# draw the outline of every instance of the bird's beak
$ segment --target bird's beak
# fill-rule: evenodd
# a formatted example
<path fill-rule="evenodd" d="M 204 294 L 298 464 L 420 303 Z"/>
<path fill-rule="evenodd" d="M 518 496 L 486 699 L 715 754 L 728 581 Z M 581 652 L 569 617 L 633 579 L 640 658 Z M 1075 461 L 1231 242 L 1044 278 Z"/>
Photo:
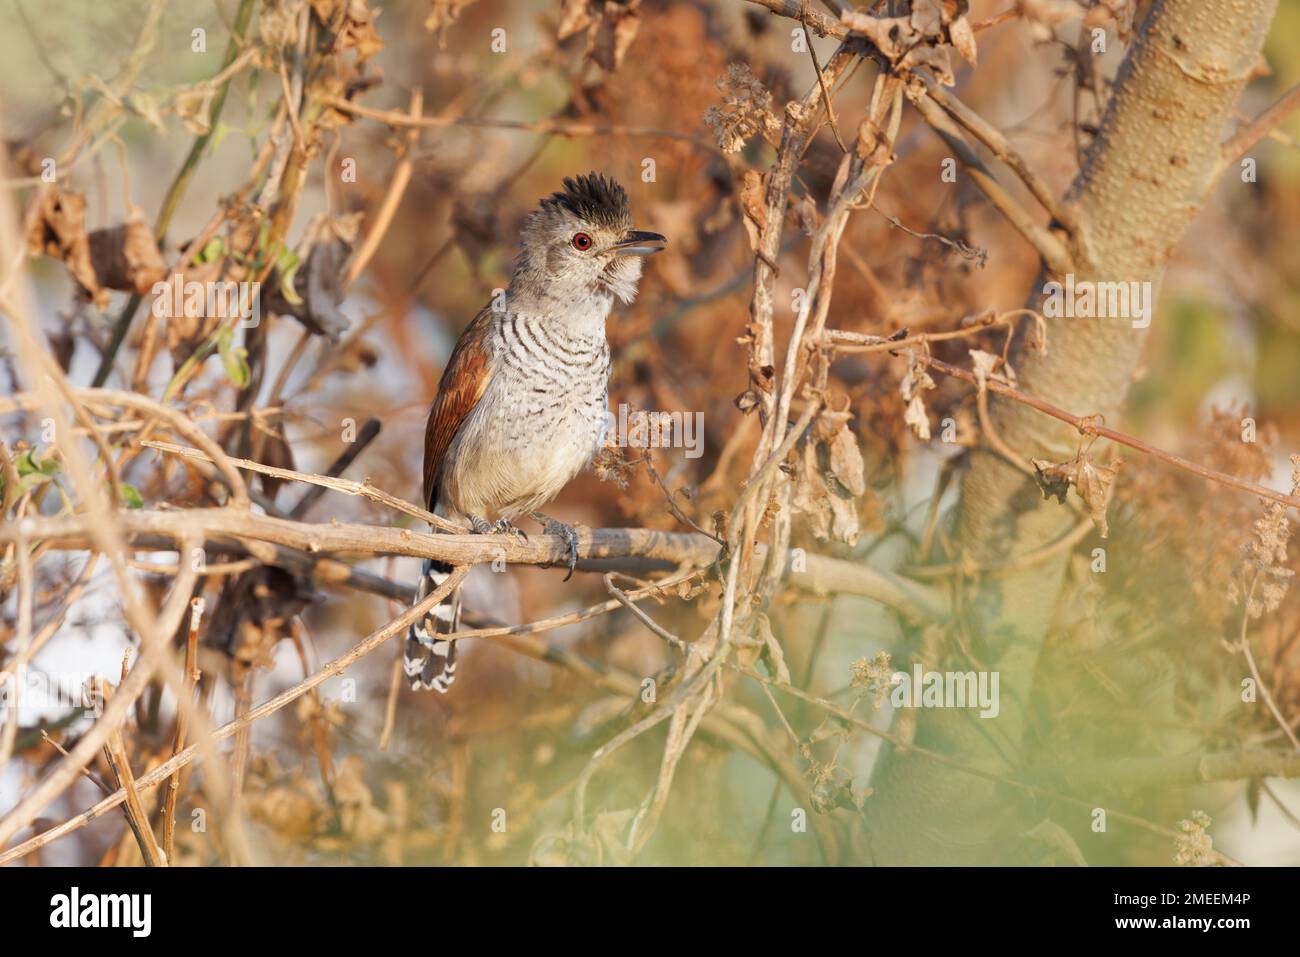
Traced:
<path fill-rule="evenodd" d="M 621 240 L 610 247 L 616 256 L 625 256 L 630 255 L 647 256 L 664 249 L 666 245 L 666 238 L 658 233 L 636 230 L 629 230 Z"/>

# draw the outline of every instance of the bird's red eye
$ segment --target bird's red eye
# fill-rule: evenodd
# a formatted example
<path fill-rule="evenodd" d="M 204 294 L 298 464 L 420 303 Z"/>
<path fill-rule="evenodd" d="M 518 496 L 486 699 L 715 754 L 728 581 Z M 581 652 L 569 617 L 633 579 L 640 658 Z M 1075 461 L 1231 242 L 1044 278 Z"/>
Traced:
<path fill-rule="evenodd" d="M 580 232 L 575 234 L 572 240 L 572 244 L 574 248 L 580 251 L 587 251 L 592 247 L 593 241 L 590 235 L 584 232 Z"/>

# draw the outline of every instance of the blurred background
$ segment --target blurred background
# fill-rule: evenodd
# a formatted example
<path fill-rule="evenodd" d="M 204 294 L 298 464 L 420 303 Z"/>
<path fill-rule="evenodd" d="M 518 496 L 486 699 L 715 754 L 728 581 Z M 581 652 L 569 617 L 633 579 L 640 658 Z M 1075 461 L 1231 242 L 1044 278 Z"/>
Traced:
<path fill-rule="evenodd" d="M 366 271 L 335 297 L 348 328 L 334 337 L 278 314 L 248 343 L 252 382 L 214 352 L 176 392 L 239 455 L 319 473 L 347 449 L 346 432 L 376 418 L 383 428 L 344 474 L 418 501 L 424 417 L 458 332 L 508 279 L 520 220 L 567 175 L 603 170 L 628 188 L 637 225 L 667 235 L 668 250 L 649 261 L 638 300 L 611 316 L 611 406 L 703 413 L 704 452 L 616 450 L 570 485 L 550 511 L 567 522 L 682 530 L 650 468 L 700 526 L 734 502 L 759 430 L 734 402 L 746 386 L 744 344 L 755 260 L 745 226 L 744 173 L 767 170 L 775 151 L 760 130 L 737 152 L 725 152 L 707 115 L 735 97 L 768 94 L 773 117 L 816 82 L 812 56 L 792 39 L 793 23 L 745 2 L 312 1 L 313 15 L 347 17 L 347 40 L 329 88 L 370 110 L 407 112 L 418 89 L 424 115 L 446 122 L 411 135 L 372 117 L 320 104 L 299 197 L 283 229 L 288 246 L 307 251 L 325 235 L 355 240 L 358 213 L 373 217 L 405 159 L 411 180 Z M 467 642 L 451 695 L 394 693 L 394 655 L 385 649 L 252 731 L 243 781 L 242 824 L 257 863 L 511 864 L 600 859 L 571 841 L 573 786 L 593 752 L 627 724 L 635 705 L 582 672 L 491 641 Z M 1063 598 L 1062 636 L 1089 628 L 1088 657 L 1054 661 L 1057 718 L 1090 737 L 1088 747 L 1166 754 L 1280 743 L 1273 718 L 1237 701 L 1239 663 L 1222 645 L 1239 627 L 1233 573 L 1261 505 L 1135 455 L 1125 461 L 1111 510 L 1110 573 Z M 1229 172 L 1194 223 L 1167 274 L 1123 429 L 1163 448 L 1285 491 L 1300 442 L 1300 118 L 1252 151 L 1258 173 L 1250 183 Z M 294 47 L 302 3 L 251 3 L 246 61 L 236 66 L 220 117 L 205 130 L 212 91 L 176 94 L 221 73 L 240 2 L 168 2 L 123 117 L 58 182 L 84 195 L 87 231 L 141 219 L 153 227 L 197 137 L 205 141 L 160 245 L 169 264 L 219 212 L 257 197 L 288 81 L 259 45 Z M 940 180 L 947 148 L 909 109 L 875 205 L 851 217 L 841 246 L 829 326 L 873 335 L 953 329 L 964 316 L 1023 305 L 1039 259 L 964 177 Z M 639 864 L 842 864 L 868 861 L 860 816 L 871 806 L 813 808 L 762 756 L 776 751 L 801 774 L 818 764 L 862 794 L 879 744 L 793 701 L 784 713 L 807 747 L 797 752 L 757 684 L 735 684 L 731 698 L 757 748 L 706 728 L 688 748 L 661 823 Z M 903 422 L 902 362 L 875 354 L 840 358 L 831 371 L 866 463 L 857 542 L 826 542 L 807 524 L 796 527 L 795 545 L 896 570 L 943 559 L 943 517 L 957 490 L 938 480 L 978 431 L 971 389 L 949 381 L 927 397 L 933 423 L 952 417 L 958 441 L 920 443 Z M 149 5 L 135 0 L 69 5 L 3 0 L 0 13 L 0 125 L 13 178 L 36 175 L 136 43 Z M 397 598 L 321 585 L 259 581 L 241 598 L 231 577 L 208 579 L 208 607 L 239 606 L 203 638 L 204 699 L 215 724 L 293 684 L 401 611 Z M 979 30 L 980 67 L 957 70 L 958 95 L 1005 132 L 1059 194 L 1071 183 L 1101 110 L 1091 90 L 1078 90 L 1078 18 L 1045 25 L 1026 16 Z M 865 599 L 790 591 L 770 616 L 795 684 L 848 706 L 862 700 L 852 666 L 885 650 L 904 668 L 909 640 L 890 612 Z M 1250 864 L 1300 864 L 1300 787 L 1257 779 L 1191 792 L 1138 794 L 1129 806 L 1169 827 L 1201 808 L 1214 820 L 1215 847 Z M 117 674 L 128 638 L 110 573 L 98 568 L 70 608 L 59 602 L 86 567 L 85 552 L 47 552 L 39 558 L 37 623 L 65 616 L 32 667 Z M 56 256 L 31 259 L 25 273 L 42 328 L 73 383 L 95 379 L 130 292 L 87 298 Z M 472 573 L 465 603 L 479 621 L 513 624 L 580 610 L 608 597 L 599 576 L 524 567 Z M 671 665 L 672 650 L 628 613 L 615 612 L 541 635 L 550 645 L 639 680 Z M 1282 712 L 1300 722 L 1300 589 L 1250 625 L 1259 664 Z M 655 779 L 663 746 L 660 732 L 643 736 L 596 771 L 586 800 L 597 827 L 617 828 Z M 142 317 L 116 354 L 107 381 L 162 395 L 203 335 L 163 332 L 146 362 Z M 18 755 L 0 771 L 0 811 L 7 810 L 57 756 L 37 732 L 42 721 L 70 741 L 90 719 L 56 708 L 21 715 Z M 1267 64 L 1240 104 L 1245 120 L 1300 80 L 1300 1 L 1282 0 L 1266 49 Z M 120 817 L 110 815 L 41 850 L 32 864 L 132 863 L 140 857 Z M 123 474 L 146 502 L 198 503 L 203 483 L 182 465 L 145 450 Z M 185 826 L 207 802 L 200 774 L 181 794 L 178 863 L 215 865 L 232 859 L 222 833 Z M 1091 863 L 1170 864 L 1172 842 L 1117 824 L 1102 848 L 1076 835 Z M 797 173 L 792 210 L 826 197 L 842 155 L 832 131 L 822 128 Z M 777 283 L 778 342 L 789 336 L 795 291 L 807 282 L 808 236 L 788 227 Z M 143 712 L 132 750 L 138 774 L 167 756 L 172 702 L 161 691 Z M 419 527 L 419 522 L 358 499 L 326 493 L 303 517 Z M 850 143 L 870 98 L 875 66 L 859 65 L 834 93 L 840 132 Z M 690 640 L 712 616 L 717 589 L 652 609 L 663 627 Z M 234 439 L 218 413 L 239 408 L 275 409 L 255 433 Z M 83 780 L 41 818 L 62 821 L 100 798 Z M 1112 22 L 1094 83 L 1103 94 L 1126 49 Z M 15 414 L 0 421 L 10 447 L 40 447 L 38 424 Z M 359 566 L 398 584 L 415 582 L 416 559 L 382 559 Z M 956 363 L 974 346 L 1001 352 L 1002 332 L 934 349 Z M 12 638 L 17 601 L 8 554 L 0 633 Z M 0 353 L 0 389 L 17 391 L 22 379 L 9 350 Z M 290 508 L 304 487 L 270 482 L 260 492 Z M 1006 0 L 973 0 L 972 24 L 1001 14 Z M 868 699 L 857 713 L 886 728 L 894 718 Z M 824 65 L 837 42 L 812 35 L 810 47 Z M 1258 442 L 1239 441 L 1244 416 L 1258 423 Z M 804 831 L 790 825 L 798 808 L 814 818 Z M 1084 565 L 1096 536 L 1077 546 Z"/>

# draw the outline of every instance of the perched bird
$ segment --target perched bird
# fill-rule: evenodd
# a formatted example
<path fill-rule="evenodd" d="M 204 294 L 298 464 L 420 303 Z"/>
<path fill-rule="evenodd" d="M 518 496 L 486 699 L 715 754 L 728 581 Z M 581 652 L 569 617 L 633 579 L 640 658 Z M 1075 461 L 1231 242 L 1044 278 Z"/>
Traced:
<path fill-rule="evenodd" d="M 563 180 L 564 189 L 544 199 L 523 224 L 519 253 L 508 288 L 478 314 L 461 335 L 444 371 L 426 426 L 423 494 L 426 507 L 440 516 L 469 525 L 476 533 L 521 533 L 512 520 L 525 515 L 567 540 L 569 574 L 577 563 L 577 542 L 573 528 L 537 512 L 593 459 L 605 432 L 610 354 L 604 326 L 615 299 L 627 304 L 635 297 L 644 257 L 665 248 L 663 235 L 633 229 L 626 190 L 607 176 L 594 173 Z M 456 643 L 437 637 L 455 630 L 459 614 L 459 595 L 449 597 L 407 632 L 404 667 L 410 686 L 446 692 L 455 678 Z M 450 564 L 426 559 L 417 591 L 417 602 L 443 582 L 452 570 Z"/>

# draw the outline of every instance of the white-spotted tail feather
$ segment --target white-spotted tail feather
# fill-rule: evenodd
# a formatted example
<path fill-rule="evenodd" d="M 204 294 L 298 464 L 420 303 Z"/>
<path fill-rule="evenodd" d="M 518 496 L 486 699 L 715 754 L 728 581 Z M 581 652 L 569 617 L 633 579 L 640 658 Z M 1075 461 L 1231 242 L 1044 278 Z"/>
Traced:
<path fill-rule="evenodd" d="M 404 670 L 412 690 L 432 689 L 442 693 L 447 692 L 455 679 L 456 655 L 456 643 L 439 637 L 455 630 L 459 609 L 459 593 L 455 592 L 433 607 L 424 618 L 409 626 L 404 652 Z M 415 599 L 419 602 L 447 580 L 452 571 L 452 565 L 426 558 Z"/>

